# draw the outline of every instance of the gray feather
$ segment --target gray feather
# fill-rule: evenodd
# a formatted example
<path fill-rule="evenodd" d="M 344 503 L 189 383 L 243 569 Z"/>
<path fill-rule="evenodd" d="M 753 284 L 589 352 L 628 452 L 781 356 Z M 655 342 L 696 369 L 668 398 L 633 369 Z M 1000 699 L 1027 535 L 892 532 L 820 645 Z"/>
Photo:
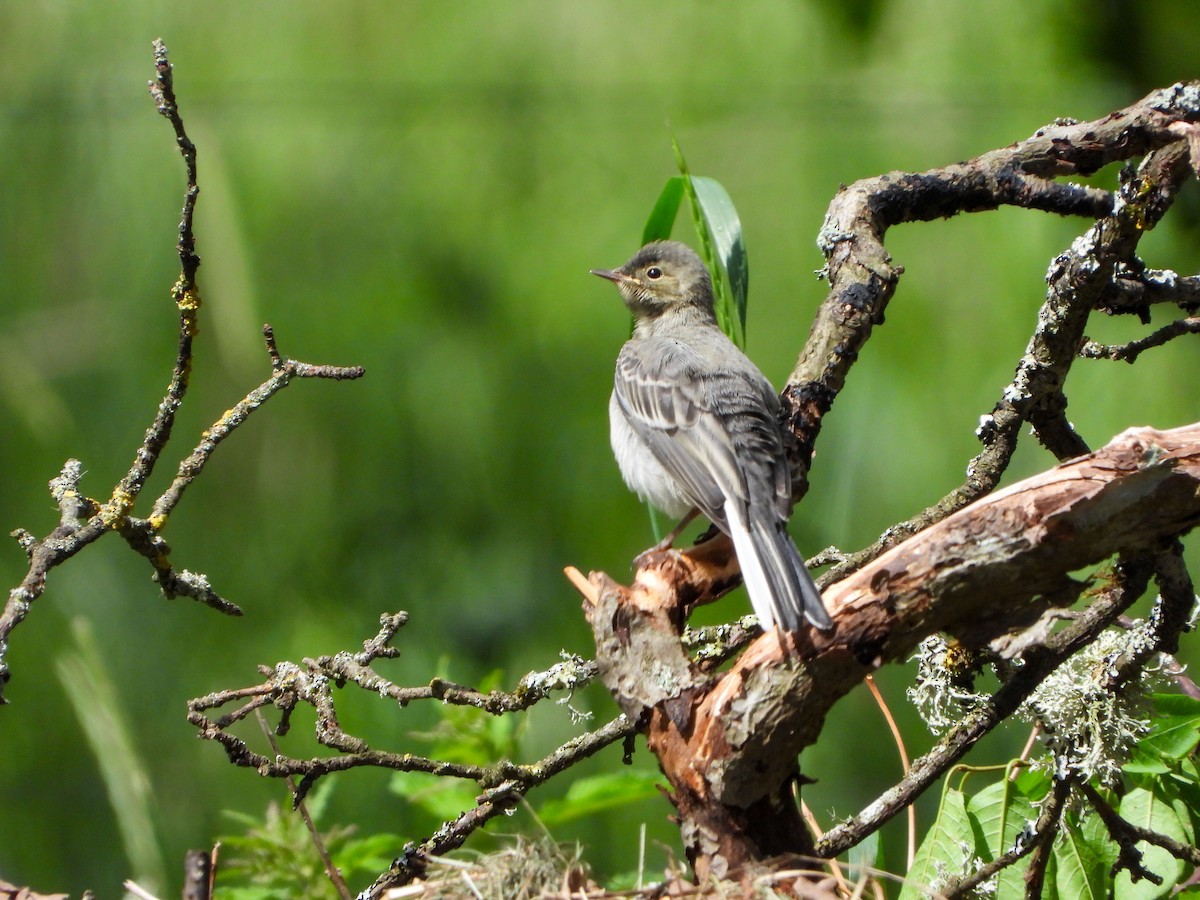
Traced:
<path fill-rule="evenodd" d="M 650 244 L 617 272 L 597 272 L 616 282 L 637 320 L 634 335 L 622 348 L 617 360 L 611 409 L 614 450 L 626 481 L 635 491 L 671 514 L 694 507 L 733 539 L 751 600 L 765 628 L 777 623 L 783 630 L 797 631 L 805 617 L 819 629 L 833 628 L 828 614 L 786 527 L 791 508 L 791 480 L 778 421 L 779 400 L 765 376 L 716 326 L 707 271 L 692 251 L 679 243 Z M 657 281 L 647 276 L 652 266 L 658 269 Z"/>

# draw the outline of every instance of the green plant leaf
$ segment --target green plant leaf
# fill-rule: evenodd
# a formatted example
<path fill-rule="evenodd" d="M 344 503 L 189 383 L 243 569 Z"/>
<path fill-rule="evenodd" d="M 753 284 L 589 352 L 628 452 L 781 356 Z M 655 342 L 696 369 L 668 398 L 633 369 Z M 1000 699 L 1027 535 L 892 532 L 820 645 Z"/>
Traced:
<path fill-rule="evenodd" d="M 547 827 L 558 825 L 602 811 L 628 805 L 636 801 L 657 796 L 662 782 L 660 775 L 654 771 L 628 768 L 615 771 L 574 781 L 563 798 L 549 801 L 538 808 L 538 816 Z"/>
<path fill-rule="evenodd" d="M 1060 897 L 1082 900 L 1104 900 L 1108 895 L 1111 867 L 1116 857 L 1116 849 L 1098 816 L 1093 814 L 1086 817 L 1081 824 L 1074 816 L 1067 816 L 1054 842 L 1053 853 L 1056 861 L 1055 876 L 1055 887 Z"/>
<path fill-rule="evenodd" d="M 730 290 L 729 295 L 741 339 L 731 334 L 739 344 L 744 343 L 749 282 L 749 267 L 740 218 L 730 196 L 723 186 L 714 179 L 702 176 L 693 176 L 692 181 L 697 199 L 719 263 L 727 278 Z"/>
<path fill-rule="evenodd" d="M 1150 732 L 1138 742 L 1129 761 L 1123 768 L 1126 772 L 1160 774 L 1169 771 L 1171 762 L 1183 759 L 1190 755 L 1200 741 L 1200 700 L 1177 694 L 1154 694 L 1153 698 L 1154 708 Z"/>
<path fill-rule="evenodd" d="M 685 191 L 683 176 L 673 176 L 668 178 L 644 226 L 642 240 L 642 245 L 658 240 L 666 240 L 670 238 Z"/>
<path fill-rule="evenodd" d="M 878 831 L 874 831 L 852 848 L 848 854 L 848 863 L 851 875 L 851 881 L 856 881 L 872 871 L 881 867 L 881 850 Z"/>
<path fill-rule="evenodd" d="M 477 785 L 472 781 L 465 782 L 459 779 L 442 778 L 419 772 L 393 772 L 388 781 L 388 790 L 434 818 L 443 821 L 452 820 L 464 811 L 472 808 L 477 804 L 475 799 L 479 792 Z"/>
<path fill-rule="evenodd" d="M 1152 900 L 1169 895 L 1182 874 L 1184 864 L 1164 849 L 1144 842 L 1137 842 L 1136 847 L 1142 854 L 1142 865 L 1162 878 L 1162 885 L 1156 885 L 1145 879 L 1133 883 L 1127 870 L 1119 872 L 1113 884 L 1113 900 Z M 1157 793 L 1142 787 L 1135 787 L 1122 797 L 1119 810 L 1121 817 L 1131 823 L 1163 834 L 1183 842 L 1187 842 L 1187 835 L 1173 808 Z"/>
<path fill-rule="evenodd" d="M 72 643 L 55 661 L 56 674 L 78 718 L 89 748 L 95 758 L 109 801 L 112 806 L 125 852 L 139 882 L 161 888 L 169 882 L 154 822 L 154 792 L 147 767 L 106 662 L 87 618 L 77 617 L 70 622 Z"/>
<path fill-rule="evenodd" d="M 975 794 L 966 805 L 976 839 L 975 845 L 980 856 L 984 861 L 989 862 L 1008 852 L 1015 844 L 1018 838 L 1037 819 L 1037 811 L 1033 804 L 1017 785 L 1004 777 Z M 1023 866 L 1013 865 L 999 872 L 995 897 L 1000 898 L 1024 898 Z"/>
<path fill-rule="evenodd" d="M 956 789 L 947 788 L 943 795 L 937 818 L 921 843 L 900 894 L 900 900 L 922 900 L 929 895 L 929 891 L 943 880 L 944 874 L 962 874 L 974 847 L 974 837 L 964 795 Z"/>
<path fill-rule="evenodd" d="M 740 304 L 733 298 L 724 258 L 717 250 L 717 237 L 709 221 L 710 214 L 716 224 L 731 260 L 736 256 L 735 267 L 739 270 L 740 284 L 748 290 L 748 267 L 739 219 L 727 192 L 713 179 L 703 179 L 710 185 L 703 189 L 710 208 L 706 207 L 697 188 L 697 178 L 692 176 L 678 142 L 672 139 L 677 166 L 682 177 L 684 192 L 688 199 L 694 227 L 699 239 L 699 254 L 712 275 L 714 291 L 714 307 L 719 326 L 739 347 L 744 347 L 746 303 L 744 296 Z"/>
<path fill-rule="evenodd" d="M 397 835 L 380 833 L 349 841 L 334 854 L 334 862 L 345 876 L 355 873 L 376 873 L 388 868 L 392 860 L 400 854 L 405 842 Z"/>
<path fill-rule="evenodd" d="M 1200 830 L 1200 772 L 1194 760 L 1189 758 L 1180 761 L 1176 769 L 1160 782 L 1171 798 L 1171 802 L 1177 813 L 1183 826 L 1189 835 L 1188 842 L 1194 844 L 1196 835 Z"/>
<path fill-rule="evenodd" d="M 1017 786 L 1021 793 L 1032 802 L 1039 803 L 1046 795 L 1052 786 L 1052 777 L 1048 772 L 1031 767 L 1025 767 L 1020 769 L 1013 783 Z"/>

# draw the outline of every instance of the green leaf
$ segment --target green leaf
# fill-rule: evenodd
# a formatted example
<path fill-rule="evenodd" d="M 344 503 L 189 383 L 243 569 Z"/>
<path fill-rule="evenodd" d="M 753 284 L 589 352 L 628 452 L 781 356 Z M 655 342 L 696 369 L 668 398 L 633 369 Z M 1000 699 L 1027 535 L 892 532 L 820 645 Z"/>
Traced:
<path fill-rule="evenodd" d="M 1111 867 L 1116 857 L 1116 850 L 1098 816 L 1092 814 L 1079 823 L 1073 815 L 1066 818 L 1053 844 L 1053 854 L 1056 861 L 1055 888 L 1061 897 L 1082 900 L 1104 900 L 1108 895 Z"/>
<path fill-rule="evenodd" d="M 658 240 L 666 240 L 670 238 L 680 205 L 685 191 L 683 176 L 671 176 L 666 182 L 644 226 L 642 240 L 643 245 Z"/>
<path fill-rule="evenodd" d="M 744 347 L 746 302 L 744 296 L 740 304 L 733 297 L 727 283 L 725 259 L 715 250 L 717 238 L 707 218 L 711 215 L 727 246 L 728 257 L 740 272 L 739 277 L 744 288 L 748 289 L 748 271 L 740 222 L 732 203 L 723 187 L 711 179 L 703 179 L 717 188 L 705 187 L 705 196 L 711 208 L 706 208 L 697 188 L 697 179 L 691 175 L 685 158 L 677 141 L 671 139 L 678 169 L 683 179 L 684 192 L 688 198 L 693 224 L 700 241 L 699 254 L 712 275 L 714 291 L 714 306 L 719 326 L 739 347 Z"/>
<path fill-rule="evenodd" d="M 111 669 L 94 635 L 90 620 L 79 616 L 70 622 L 72 643 L 55 661 L 56 673 L 77 717 L 98 768 L 116 819 L 117 831 L 138 881 L 161 885 L 169 882 L 155 825 L 154 793 L 146 763 L 126 712 L 127 707 L 110 675 Z"/>
<path fill-rule="evenodd" d="M 849 850 L 848 857 L 848 863 L 852 881 L 856 881 L 873 871 L 881 868 L 881 850 L 878 831 L 874 831 L 856 845 Z"/>
<path fill-rule="evenodd" d="M 1168 771 L 1170 762 L 1183 759 L 1190 755 L 1200 741 L 1200 700 L 1177 694 L 1155 694 L 1153 698 L 1154 708 L 1150 732 L 1138 742 L 1129 761 L 1124 767 L 1124 771 L 1158 774 Z"/>
<path fill-rule="evenodd" d="M 963 874 L 974 844 L 974 836 L 963 793 L 948 787 L 943 796 L 936 820 L 921 843 L 900 894 L 900 900 L 922 900 L 929 895 L 929 891 L 943 881 L 945 874 Z"/>
<path fill-rule="evenodd" d="M 1194 844 L 1196 835 L 1200 830 L 1200 789 L 1200 771 L 1192 758 L 1179 761 L 1178 768 L 1160 783 L 1170 793 L 1172 804 L 1180 818 L 1182 824 L 1189 835 L 1188 842 Z"/>
<path fill-rule="evenodd" d="M 728 280 L 733 311 L 743 339 L 736 342 L 744 343 L 749 280 L 749 267 L 740 218 L 731 198 L 723 186 L 714 179 L 702 176 L 693 176 L 692 181 L 697 199 L 718 261 Z"/>
<path fill-rule="evenodd" d="M 448 821 L 455 818 L 464 811 L 475 807 L 478 788 L 474 781 L 464 782 L 459 779 L 441 778 L 418 772 L 393 772 L 388 783 L 388 790 L 440 821 Z"/>
<path fill-rule="evenodd" d="M 580 779 L 571 784 L 565 797 L 549 801 L 538 809 L 538 816 L 547 828 L 610 809 L 625 806 L 636 801 L 657 796 L 662 779 L 655 771 L 627 768 Z"/>
<path fill-rule="evenodd" d="M 986 787 L 971 798 L 966 807 L 976 839 L 975 844 L 978 853 L 985 862 L 990 862 L 1012 849 L 1020 835 L 1036 821 L 1038 813 L 1033 804 L 1017 785 L 1005 778 Z M 996 898 L 1024 898 L 1023 866 L 1014 864 L 999 872 Z"/>
<path fill-rule="evenodd" d="M 1020 768 L 1018 775 L 1013 782 L 1024 796 L 1034 803 L 1040 802 L 1048 793 L 1053 784 L 1051 775 L 1046 771 L 1030 767 Z"/>
<path fill-rule="evenodd" d="M 344 876 L 356 873 L 373 873 L 386 869 L 390 864 L 402 851 L 405 841 L 397 835 L 378 833 L 359 839 L 349 841 L 334 854 L 334 861 Z"/>
<path fill-rule="evenodd" d="M 1144 878 L 1134 884 L 1127 871 L 1119 872 L 1114 883 L 1114 900 L 1154 900 L 1168 895 L 1179 880 L 1183 870 L 1183 863 L 1161 848 L 1144 842 L 1137 842 L 1136 847 L 1142 854 L 1142 865 L 1162 878 L 1162 885 L 1156 885 Z M 1120 803 L 1119 814 L 1130 823 L 1152 830 L 1184 842 L 1187 840 L 1186 832 L 1172 807 L 1157 794 L 1145 788 L 1137 787 L 1125 794 Z"/>

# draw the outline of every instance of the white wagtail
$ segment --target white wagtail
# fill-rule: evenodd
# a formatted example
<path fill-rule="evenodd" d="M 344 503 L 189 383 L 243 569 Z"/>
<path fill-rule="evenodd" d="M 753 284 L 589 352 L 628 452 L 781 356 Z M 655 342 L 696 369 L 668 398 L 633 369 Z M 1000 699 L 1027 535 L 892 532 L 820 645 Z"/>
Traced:
<path fill-rule="evenodd" d="M 792 507 L 791 477 L 781 433 L 779 399 L 765 376 L 717 326 L 710 273 L 695 252 L 679 242 L 659 241 L 648 244 L 617 270 L 591 270 L 595 274 L 614 282 L 635 318 L 634 334 L 619 352 L 610 406 L 611 444 L 626 484 L 646 501 L 670 516 L 685 517 L 664 547 L 698 511 L 731 538 L 751 601 L 763 629 L 800 630 L 803 616 L 822 631 L 834 626 L 786 526 Z"/>

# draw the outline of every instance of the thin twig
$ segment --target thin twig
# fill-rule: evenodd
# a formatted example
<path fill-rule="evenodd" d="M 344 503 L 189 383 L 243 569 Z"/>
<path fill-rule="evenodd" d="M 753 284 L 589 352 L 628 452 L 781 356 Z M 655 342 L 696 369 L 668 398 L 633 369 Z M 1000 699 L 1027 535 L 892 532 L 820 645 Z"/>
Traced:
<path fill-rule="evenodd" d="M 901 732 L 887 704 L 877 686 L 873 676 L 867 676 L 864 680 L 877 705 L 882 713 L 891 733 L 901 761 L 903 775 L 908 776 L 910 769 L 910 762 Z M 914 862 L 916 850 L 916 811 L 914 805 L 908 805 L 907 810 L 907 823 L 908 827 L 906 864 L 910 871 Z"/>
<path fill-rule="evenodd" d="M 315 850 L 322 863 L 327 876 L 337 891 L 341 900 L 350 900 L 353 896 L 340 871 L 334 863 L 323 838 L 316 826 L 303 799 L 297 797 L 297 786 L 290 776 L 284 780 L 295 799 L 294 806 L 304 822 Z M 277 757 L 282 755 L 277 741 L 261 712 L 256 710 L 255 717 L 272 750 Z"/>
<path fill-rule="evenodd" d="M 156 501 L 148 521 L 155 530 L 160 530 L 188 487 L 199 475 L 218 446 L 268 400 L 288 385 L 293 377 L 305 378 L 309 377 L 339 380 L 361 378 L 365 370 L 360 366 L 339 366 L 315 365 L 281 357 L 277 349 L 273 330 L 269 324 L 262 327 L 272 365 L 272 375 L 226 412 L 204 432 L 202 439 L 190 455 L 181 462 L 176 477 L 167 489 Z"/>
<path fill-rule="evenodd" d="M 1078 353 L 1082 357 L 1092 359 L 1105 359 L 1132 363 L 1144 352 L 1153 348 L 1162 346 L 1174 339 L 1183 335 L 1200 333 L 1200 317 L 1190 317 L 1176 320 L 1145 337 L 1119 345 L 1107 345 L 1091 340 L 1086 341 Z"/>
<path fill-rule="evenodd" d="M 1162 884 L 1161 879 L 1140 867 L 1140 854 L 1133 846 L 1138 842 L 1146 842 L 1162 848 L 1176 858 L 1192 866 L 1200 866 L 1200 849 L 1174 839 L 1168 836 L 1134 824 L 1120 816 L 1098 791 L 1089 784 L 1085 784 L 1081 787 L 1088 801 L 1100 816 L 1113 840 L 1121 847 L 1121 856 L 1116 866 L 1127 869 L 1127 863 L 1133 863 L 1130 873 L 1134 881 L 1139 880 L 1133 869 L 1141 869 L 1141 877 L 1145 877 L 1157 884 Z"/>

